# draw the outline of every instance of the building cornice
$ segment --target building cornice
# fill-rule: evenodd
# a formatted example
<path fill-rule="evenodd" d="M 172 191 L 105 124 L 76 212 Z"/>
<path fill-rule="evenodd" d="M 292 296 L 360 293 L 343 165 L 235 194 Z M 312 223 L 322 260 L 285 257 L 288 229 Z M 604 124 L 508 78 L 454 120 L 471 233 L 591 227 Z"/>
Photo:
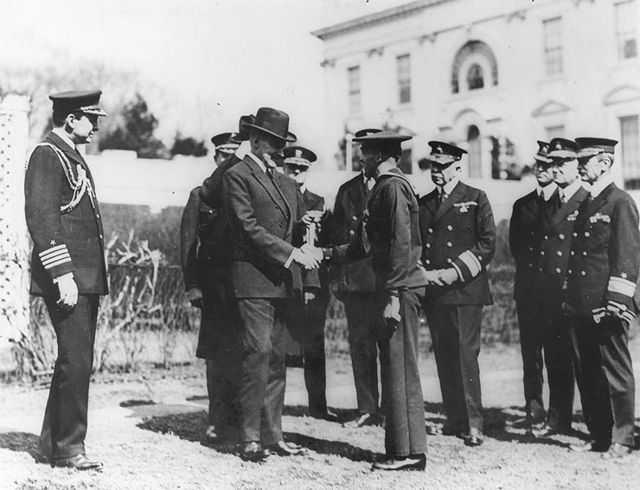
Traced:
<path fill-rule="evenodd" d="M 442 3 L 453 1 L 454 0 L 419 0 L 369 15 L 363 16 L 330 26 L 313 31 L 311 34 L 317 37 L 323 41 L 361 29 L 370 27 L 374 25 L 386 23 L 411 16 L 421 12 L 427 8 Z"/>

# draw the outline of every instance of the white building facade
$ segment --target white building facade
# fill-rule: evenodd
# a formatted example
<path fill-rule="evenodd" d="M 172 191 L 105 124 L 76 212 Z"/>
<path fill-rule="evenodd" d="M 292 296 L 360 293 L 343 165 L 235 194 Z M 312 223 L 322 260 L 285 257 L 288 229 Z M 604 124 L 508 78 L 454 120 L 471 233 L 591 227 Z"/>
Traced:
<path fill-rule="evenodd" d="M 468 177 L 482 179 L 520 178 L 523 166 L 532 164 L 538 141 L 556 137 L 599 136 L 615 138 L 621 142 L 616 151 L 616 176 L 629 188 L 640 188 L 640 57 L 638 51 L 640 0 L 421 0 L 314 31 L 314 35 L 324 41 L 325 104 L 324 161 L 351 170 L 349 135 L 363 127 L 386 127 L 415 135 L 406 147 L 402 168 L 407 172 L 419 173 L 419 162 L 428 152 L 427 140 L 437 139 L 455 143 L 468 150 Z"/>

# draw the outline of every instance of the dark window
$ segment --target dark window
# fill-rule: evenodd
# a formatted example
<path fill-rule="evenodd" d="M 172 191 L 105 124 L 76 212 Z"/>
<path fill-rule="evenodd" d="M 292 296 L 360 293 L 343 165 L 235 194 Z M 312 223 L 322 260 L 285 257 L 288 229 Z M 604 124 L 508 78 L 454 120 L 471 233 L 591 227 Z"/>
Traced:
<path fill-rule="evenodd" d="M 483 69 L 478 63 L 471 65 L 468 71 L 467 77 L 467 81 L 469 90 L 473 90 L 480 89 L 484 87 L 484 80 Z"/>
<path fill-rule="evenodd" d="M 543 21 L 544 33 L 544 45 L 546 74 L 549 75 L 560 75 L 563 71 L 563 64 L 561 18 L 559 17 Z"/>
<path fill-rule="evenodd" d="M 356 66 L 348 69 L 348 88 L 349 106 L 349 110 L 350 114 L 359 114 L 361 110 L 360 85 L 360 66 Z"/>
<path fill-rule="evenodd" d="M 620 118 L 622 158 L 624 179 L 626 187 L 632 189 L 640 189 L 640 132 L 639 117 L 635 115 Z"/>
<path fill-rule="evenodd" d="M 636 0 L 629 0 L 615 5 L 616 13 L 616 28 L 617 34 L 618 56 L 620 60 L 633 58 L 637 58 L 637 42 L 636 38 L 637 28 L 637 18 L 638 16 Z"/>

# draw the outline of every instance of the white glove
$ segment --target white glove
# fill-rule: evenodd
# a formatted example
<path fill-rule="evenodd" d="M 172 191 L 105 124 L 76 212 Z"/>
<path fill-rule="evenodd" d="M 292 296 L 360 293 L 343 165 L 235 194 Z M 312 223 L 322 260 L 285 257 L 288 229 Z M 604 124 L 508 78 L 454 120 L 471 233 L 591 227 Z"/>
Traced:
<path fill-rule="evenodd" d="M 59 297 L 57 304 L 61 310 L 70 310 L 77 304 L 78 296 L 78 290 L 77 285 L 74 279 L 73 273 L 68 273 L 54 279 L 54 282 L 57 284 L 59 292 Z"/>

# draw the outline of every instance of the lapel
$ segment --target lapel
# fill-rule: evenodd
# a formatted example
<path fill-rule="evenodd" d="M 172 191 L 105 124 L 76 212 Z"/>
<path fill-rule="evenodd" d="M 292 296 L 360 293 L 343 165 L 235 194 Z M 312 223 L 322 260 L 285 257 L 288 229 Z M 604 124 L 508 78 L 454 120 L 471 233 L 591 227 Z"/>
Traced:
<path fill-rule="evenodd" d="M 250 156 L 247 155 L 243 158 L 243 162 L 247 165 L 252 175 L 262 186 L 283 214 L 288 218 L 288 206 L 285 199 L 281 196 L 281 194 L 275 187 L 267 175 Z M 277 176 L 273 178 L 277 181 Z M 275 175 L 279 174 L 277 171 Z M 284 206 L 282 205 L 284 200 Z"/>
<path fill-rule="evenodd" d="M 555 226 L 562 222 L 569 214 L 579 209 L 583 201 L 587 199 L 589 193 L 584 187 L 580 187 L 573 195 L 553 216 L 551 221 L 551 225 Z"/>
<path fill-rule="evenodd" d="M 285 205 L 286 209 L 286 215 L 289 219 L 292 215 L 292 211 L 289 202 L 293 202 L 296 200 L 295 197 L 291 201 L 285 196 L 284 191 L 287 187 L 287 178 L 285 175 L 274 169 L 274 180 L 276 184 L 276 190 L 280 196 Z M 294 192 L 298 191 L 296 183 L 293 187 L 295 190 Z"/>
<path fill-rule="evenodd" d="M 560 204 L 559 193 L 557 188 L 556 188 L 550 198 L 544 203 L 543 210 L 543 217 L 546 223 L 550 223 L 557 212 L 559 208 Z"/>
<path fill-rule="evenodd" d="M 438 194 L 436 189 L 425 195 L 422 201 L 422 206 L 428 214 L 432 221 L 437 211 L 438 205 Z"/>
<path fill-rule="evenodd" d="M 458 201 L 462 197 L 463 197 L 466 189 L 466 185 L 459 181 L 458 183 L 451 193 L 440 205 L 437 210 L 434 217 L 434 222 L 441 218 L 452 209 L 454 203 Z M 435 192 L 437 197 L 437 190 L 433 192 Z"/>
<path fill-rule="evenodd" d="M 361 173 L 358 177 L 348 189 L 348 196 L 351 201 L 353 206 L 358 209 L 362 209 L 366 208 L 367 201 L 368 197 L 368 189 L 365 189 L 366 185 L 363 180 Z"/>
<path fill-rule="evenodd" d="M 616 187 L 613 182 L 603 189 L 601 193 L 590 202 L 589 203 L 589 199 L 585 200 L 586 204 L 585 209 L 585 218 L 592 216 L 594 212 L 603 207 L 608 201 L 608 197 L 611 193 Z"/>
<path fill-rule="evenodd" d="M 539 205 L 538 200 L 538 195 L 535 190 L 528 195 L 523 204 L 523 208 L 535 216 L 537 214 Z"/>

